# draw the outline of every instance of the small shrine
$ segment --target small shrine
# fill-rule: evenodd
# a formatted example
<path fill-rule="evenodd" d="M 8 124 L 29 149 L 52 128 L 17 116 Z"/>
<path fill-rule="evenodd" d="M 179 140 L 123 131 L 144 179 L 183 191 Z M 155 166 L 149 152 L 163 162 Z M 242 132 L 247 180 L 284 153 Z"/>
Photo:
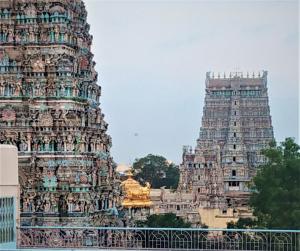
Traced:
<path fill-rule="evenodd" d="M 133 218 L 136 220 L 146 220 L 147 216 L 151 215 L 150 214 L 150 209 L 153 204 L 152 203 L 150 199 L 150 195 L 151 187 L 149 182 L 146 182 L 146 186 L 145 187 L 141 186 L 139 182 L 134 179 L 133 180 L 133 175 L 131 171 L 130 170 L 126 172 L 127 178 L 126 180 L 121 183 L 121 188 L 123 192 L 124 196 L 122 201 L 122 205 L 125 210 L 127 210 L 129 218 Z"/>

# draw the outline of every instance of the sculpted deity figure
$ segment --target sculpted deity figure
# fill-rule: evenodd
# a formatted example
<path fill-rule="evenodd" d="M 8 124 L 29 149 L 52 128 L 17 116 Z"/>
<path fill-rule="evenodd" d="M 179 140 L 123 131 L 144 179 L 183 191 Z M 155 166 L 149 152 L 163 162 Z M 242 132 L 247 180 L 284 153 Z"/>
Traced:
<path fill-rule="evenodd" d="M 8 43 L 13 42 L 13 30 L 11 29 L 9 29 L 8 34 L 7 41 L 10 42 Z"/>
<path fill-rule="evenodd" d="M 35 37 L 34 30 L 32 26 L 30 26 L 29 29 L 29 41 L 31 42 L 35 42 Z"/>
<path fill-rule="evenodd" d="M 54 33 L 55 41 L 59 41 L 59 36 L 60 32 L 59 34 L 60 30 L 58 26 L 55 26 L 54 29 Z"/>
<path fill-rule="evenodd" d="M 29 212 L 33 212 L 35 211 L 34 204 L 34 199 L 36 195 L 36 193 L 29 193 L 28 198 L 28 210 Z"/>
<path fill-rule="evenodd" d="M 18 80 L 15 85 L 15 94 L 14 92 L 15 96 L 20 96 L 20 93 L 22 96 L 22 83 L 21 79 L 18 79 Z"/>
<path fill-rule="evenodd" d="M 0 80 L 0 96 L 4 96 L 5 82 L 2 80 Z"/>
<path fill-rule="evenodd" d="M 92 174 L 92 185 L 93 187 L 97 186 L 97 172 L 95 169 Z"/>
<path fill-rule="evenodd" d="M 29 207 L 29 200 L 26 196 L 23 201 L 23 212 L 27 212 L 31 211 Z"/>
<path fill-rule="evenodd" d="M 41 39 L 41 42 L 48 42 L 49 38 L 48 40 L 48 33 L 45 31 L 41 31 L 40 35 Z"/>
<path fill-rule="evenodd" d="M 74 198 L 72 193 L 69 193 L 68 198 L 67 196 L 68 211 L 69 212 L 73 212 L 74 210 Z"/>
<path fill-rule="evenodd" d="M 39 96 L 40 94 L 40 84 L 37 82 L 34 87 L 34 94 L 35 96 Z"/>
<path fill-rule="evenodd" d="M 47 193 L 44 198 L 45 203 L 44 208 L 44 212 L 48 212 L 46 213 L 50 212 L 50 206 L 51 208 L 50 201 L 49 193 Z"/>
<path fill-rule="evenodd" d="M 33 62 L 32 66 L 33 70 L 33 72 L 44 72 L 45 70 L 45 66 L 44 62 L 40 59 L 37 59 L 37 60 Z"/>
<path fill-rule="evenodd" d="M 23 140 L 22 138 L 20 146 L 20 151 L 27 151 L 28 150 L 28 146 L 24 138 Z"/>
<path fill-rule="evenodd" d="M 50 208 L 51 212 L 57 212 L 58 208 L 57 207 L 57 201 L 54 194 L 52 193 L 50 196 Z"/>
<path fill-rule="evenodd" d="M 75 207 L 74 211 L 76 212 L 80 212 L 80 203 L 77 201 L 75 201 Z"/>
<path fill-rule="evenodd" d="M 73 149 L 73 138 L 70 134 L 67 136 L 67 140 L 66 145 L 67 151 L 72 151 Z"/>

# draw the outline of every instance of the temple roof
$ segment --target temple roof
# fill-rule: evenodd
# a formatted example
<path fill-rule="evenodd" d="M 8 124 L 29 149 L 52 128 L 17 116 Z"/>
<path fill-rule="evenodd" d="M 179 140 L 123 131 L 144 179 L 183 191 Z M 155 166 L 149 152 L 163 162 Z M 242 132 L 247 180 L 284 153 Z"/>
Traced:
<path fill-rule="evenodd" d="M 141 186 L 140 183 L 132 178 L 133 175 L 130 170 L 126 172 L 127 175 L 127 179 L 121 183 L 121 186 L 125 195 L 123 200 L 122 203 L 123 207 L 128 208 L 140 208 L 149 207 L 153 204 L 150 200 L 150 184 L 147 182 L 145 187 Z"/>

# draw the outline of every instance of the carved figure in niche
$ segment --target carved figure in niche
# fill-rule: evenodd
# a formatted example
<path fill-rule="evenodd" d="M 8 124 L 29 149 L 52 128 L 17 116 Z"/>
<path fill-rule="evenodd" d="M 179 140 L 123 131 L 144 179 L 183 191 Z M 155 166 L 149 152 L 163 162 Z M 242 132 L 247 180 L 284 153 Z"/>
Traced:
<path fill-rule="evenodd" d="M 80 203 L 80 212 L 85 212 L 85 206 L 86 202 L 82 201 Z"/>
<path fill-rule="evenodd" d="M 34 5 L 32 4 L 30 4 L 24 11 L 24 12 L 27 17 L 34 18 L 36 17 L 36 9 Z"/>
<path fill-rule="evenodd" d="M 44 42 L 48 42 L 48 33 L 46 31 L 42 31 L 40 34 L 41 41 Z"/>
<path fill-rule="evenodd" d="M 35 42 L 35 37 L 34 30 L 32 26 L 30 26 L 29 29 L 28 33 L 29 31 L 29 42 Z"/>
<path fill-rule="evenodd" d="M 76 173 L 75 180 L 74 180 L 77 185 L 80 183 L 80 175 L 78 171 Z"/>
<path fill-rule="evenodd" d="M 51 192 L 50 199 L 50 208 L 51 212 L 57 212 L 58 208 L 57 205 L 57 201 L 54 194 L 52 193 Z"/>
<path fill-rule="evenodd" d="M 39 96 L 40 94 L 40 83 L 37 82 L 34 86 L 34 94 L 35 96 Z"/>
<path fill-rule="evenodd" d="M 89 62 L 87 58 L 85 57 L 81 57 L 79 63 L 81 71 L 82 70 L 87 70 L 88 68 Z"/>
<path fill-rule="evenodd" d="M 15 85 L 15 93 L 13 93 L 17 96 L 20 96 L 20 93 L 22 95 L 23 94 L 22 91 L 22 80 L 20 79 L 19 78 Z"/>
<path fill-rule="evenodd" d="M 0 80 L 0 96 L 4 96 L 5 84 L 6 83 L 2 80 Z"/>
<path fill-rule="evenodd" d="M 30 212 L 31 211 L 29 205 L 29 199 L 28 198 L 24 198 L 23 203 L 23 212 Z"/>
<path fill-rule="evenodd" d="M 32 66 L 33 72 L 44 72 L 45 70 L 45 66 L 44 62 L 40 59 L 37 59 L 37 60 L 33 62 Z"/>
<path fill-rule="evenodd" d="M 14 110 L 10 108 L 7 108 L 3 110 L 2 113 L 2 120 L 5 121 L 15 121 L 16 119 L 16 114 Z"/>
<path fill-rule="evenodd" d="M 35 210 L 37 212 L 43 212 L 44 210 L 44 204 L 43 206 L 42 200 L 39 196 L 37 199 L 36 197 L 36 201 Z"/>
<path fill-rule="evenodd" d="M 50 212 L 50 206 L 51 208 L 50 201 L 49 193 L 47 193 L 44 198 L 45 203 L 44 208 L 44 212 L 48 212 L 46 213 Z"/>
<path fill-rule="evenodd" d="M 73 138 L 70 134 L 67 136 L 66 149 L 68 151 L 72 151 L 73 149 Z"/>
<path fill-rule="evenodd" d="M 34 193 L 29 193 L 28 196 L 28 211 L 30 212 L 34 212 L 35 208 L 34 207 L 34 199 L 36 195 L 35 191 Z"/>
<path fill-rule="evenodd" d="M 7 41 L 9 42 L 13 42 L 13 30 L 11 29 L 9 29 L 8 34 Z"/>
<path fill-rule="evenodd" d="M 53 119 L 51 114 L 49 113 L 41 113 L 38 118 L 39 124 L 39 126 L 50 127 L 54 126 L 53 125 Z"/>
<path fill-rule="evenodd" d="M 49 95 L 53 95 L 54 93 L 55 87 L 55 83 L 53 79 L 54 78 L 49 78 L 47 79 L 46 90 L 46 94 Z"/>
<path fill-rule="evenodd" d="M 72 193 L 69 193 L 67 197 L 68 212 L 73 212 L 75 210 L 74 205 L 74 198 Z"/>
<path fill-rule="evenodd" d="M 88 211 L 90 213 L 94 213 L 95 209 L 94 203 L 92 202 L 93 203 L 89 202 L 89 206 Z"/>
<path fill-rule="evenodd" d="M 73 95 L 76 97 L 80 95 L 78 95 L 79 93 L 78 82 L 76 79 L 73 83 L 72 88 L 73 86 Z"/>
<path fill-rule="evenodd" d="M 92 177 L 92 185 L 93 187 L 97 186 L 97 171 L 95 170 L 93 170 Z"/>
<path fill-rule="evenodd" d="M 74 211 L 76 212 L 80 212 L 80 203 L 77 201 L 75 201 L 75 207 Z"/>
<path fill-rule="evenodd" d="M 40 96 L 45 96 L 46 91 L 44 83 L 41 83 L 39 93 Z"/>
<path fill-rule="evenodd" d="M 21 41 L 21 35 L 20 31 L 18 32 L 16 32 L 15 36 L 15 40 L 18 45 Z"/>
<path fill-rule="evenodd" d="M 60 31 L 59 26 L 55 26 L 54 28 L 55 36 L 55 41 L 59 41 L 59 33 Z"/>
<path fill-rule="evenodd" d="M 25 140 L 26 139 L 22 139 L 20 145 L 20 151 L 27 151 L 28 150 L 28 146 Z"/>

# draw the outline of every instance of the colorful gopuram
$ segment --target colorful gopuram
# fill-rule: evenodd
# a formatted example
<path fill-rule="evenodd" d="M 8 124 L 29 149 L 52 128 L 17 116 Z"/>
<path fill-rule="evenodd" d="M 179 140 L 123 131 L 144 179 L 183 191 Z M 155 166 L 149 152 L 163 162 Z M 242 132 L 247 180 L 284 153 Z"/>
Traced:
<path fill-rule="evenodd" d="M 181 172 L 179 188 L 179 191 L 190 191 L 193 195 L 194 202 L 201 210 L 200 216 L 208 213 L 203 209 L 216 209 L 220 210 L 220 217 L 225 216 L 232 211 L 232 216 L 246 210 L 250 193 L 250 183 L 257 171 L 258 166 L 266 162 L 266 158 L 262 155 L 261 150 L 269 145 L 274 138 L 269 105 L 267 83 L 267 71 L 262 72 L 254 75 L 244 74 L 239 72 L 231 73 L 227 76 L 222 76 L 215 74 L 207 73 L 206 78 L 206 91 L 205 102 L 200 133 L 195 150 L 190 147 L 184 147 L 183 158 L 183 162 L 180 168 Z"/>
<path fill-rule="evenodd" d="M 92 39 L 86 19 L 87 15 L 83 1 L 79 0 L 0 0 L 0 144 L 12 144 L 18 147 L 19 176 L 21 199 L 21 225 L 113 225 L 116 221 L 117 208 L 120 204 L 119 183 L 115 170 L 115 165 L 110 154 L 111 138 L 106 132 L 108 125 L 100 108 L 101 87 L 97 83 L 98 78 L 91 48 Z"/>

